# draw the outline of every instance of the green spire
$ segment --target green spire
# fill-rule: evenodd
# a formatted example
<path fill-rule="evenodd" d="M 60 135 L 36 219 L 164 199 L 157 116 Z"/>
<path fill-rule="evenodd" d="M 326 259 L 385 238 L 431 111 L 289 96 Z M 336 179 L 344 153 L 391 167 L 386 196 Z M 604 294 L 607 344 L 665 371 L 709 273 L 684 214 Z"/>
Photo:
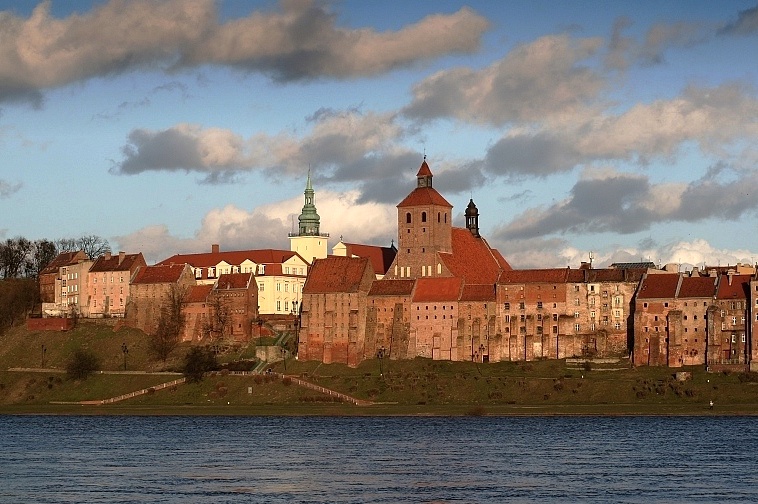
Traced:
<path fill-rule="evenodd" d="M 299 236 L 318 236 L 319 234 L 320 218 L 314 204 L 314 191 L 311 182 L 310 169 L 309 169 L 307 178 L 306 187 L 304 192 L 305 200 L 299 219 Z"/>

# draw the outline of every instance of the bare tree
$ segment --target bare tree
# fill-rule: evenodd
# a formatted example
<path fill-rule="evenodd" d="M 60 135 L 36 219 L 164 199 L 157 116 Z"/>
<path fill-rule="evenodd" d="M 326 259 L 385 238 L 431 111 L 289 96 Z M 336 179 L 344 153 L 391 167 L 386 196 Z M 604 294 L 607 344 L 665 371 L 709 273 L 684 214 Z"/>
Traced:
<path fill-rule="evenodd" d="M 40 240 L 35 240 L 32 244 L 32 250 L 30 256 L 27 261 L 26 272 L 26 276 L 32 278 L 37 278 L 39 274 L 58 254 L 58 250 L 54 242 L 44 239 Z"/>
<path fill-rule="evenodd" d="M 231 328 L 231 311 L 226 300 L 220 294 L 212 295 L 209 300 L 208 305 L 210 309 L 209 320 L 204 327 L 204 332 L 209 339 L 212 347 L 218 353 L 222 343 L 230 336 Z"/>
<path fill-rule="evenodd" d="M 157 329 L 150 341 L 149 346 L 150 351 L 165 364 L 166 360 L 173 350 L 178 346 L 182 332 L 184 328 L 186 318 L 184 312 L 184 306 L 187 294 L 187 289 L 173 284 L 167 296 L 163 301 L 160 312 Z"/>
<path fill-rule="evenodd" d="M 81 250 L 85 252 L 90 259 L 95 259 L 111 251 L 110 245 L 107 240 L 97 235 L 88 235 L 80 237 L 76 240 L 77 250 Z"/>
<path fill-rule="evenodd" d="M 79 250 L 77 240 L 73 238 L 61 238 L 56 240 L 55 244 L 59 253 L 70 252 L 74 252 Z"/>
<path fill-rule="evenodd" d="M 0 269 L 2 269 L 2 276 L 6 279 L 19 277 L 23 273 L 26 262 L 32 248 L 32 244 L 28 239 L 21 237 L 17 237 L 12 239 L 8 239 L 4 242 L 0 244 Z"/>

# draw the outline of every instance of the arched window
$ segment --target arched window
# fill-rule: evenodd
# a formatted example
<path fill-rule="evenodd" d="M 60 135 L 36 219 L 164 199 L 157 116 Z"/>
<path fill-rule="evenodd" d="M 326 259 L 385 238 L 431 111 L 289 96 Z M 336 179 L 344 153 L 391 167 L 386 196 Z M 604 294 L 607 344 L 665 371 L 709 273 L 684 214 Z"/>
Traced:
<path fill-rule="evenodd" d="M 444 217 L 444 223 L 447 223 L 447 215 L 445 212 Z"/>
<path fill-rule="evenodd" d="M 410 224 L 411 222 L 411 213 L 409 212 L 407 213 L 406 214 L 406 223 Z"/>
<path fill-rule="evenodd" d="M 441 215 L 439 211 L 438 214 L 438 223 L 441 222 Z"/>
<path fill-rule="evenodd" d="M 421 220 L 422 222 L 426 222 L 427 220 L 427 216 L 426 212 L 422 212 L 421 216 Z"/>

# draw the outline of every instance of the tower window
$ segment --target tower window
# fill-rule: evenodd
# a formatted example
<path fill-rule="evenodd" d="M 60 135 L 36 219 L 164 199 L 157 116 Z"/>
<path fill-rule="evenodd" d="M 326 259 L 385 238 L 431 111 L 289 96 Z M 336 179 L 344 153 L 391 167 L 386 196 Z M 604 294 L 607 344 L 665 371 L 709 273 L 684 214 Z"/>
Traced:
<path fill-rule="evenodd" d="M 438 219 L 438 224 L 441 220 L 441 215 L 439 211 L 438 213 L 438 217 L 437 215 Z"/>
<path fill-rule="evenodd" d="M 422 222 L 426 222 L 427 220 L 427 216 L 426 212 L 422 212 L 421 216 L 421 220 Z"/>
<path fill-rule="evenodd" d="M 407 213 L 406 214 L 406 223 L 410 224 L 411 222 L 411 213 L 409 212 Z"/>

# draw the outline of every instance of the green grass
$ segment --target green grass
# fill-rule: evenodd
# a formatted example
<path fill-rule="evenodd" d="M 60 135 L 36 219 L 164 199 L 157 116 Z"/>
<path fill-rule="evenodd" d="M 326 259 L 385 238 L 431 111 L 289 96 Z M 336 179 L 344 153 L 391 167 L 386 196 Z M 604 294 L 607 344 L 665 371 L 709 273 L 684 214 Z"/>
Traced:
<path fill-rule="evenodd" d="M 330 397 L 266 376 L 236 376 L 218 372 L 197 384 L 186 384 L 107 406 L 77 407 L 49 404 L 53 402 L 104 399 L 173 380 L 177 376 L 153 374 L 166 367 L 177 369 L 188 346 L 179 347 L 166 365 L 151 358 L 147 350 L 147 335 L 132 329 L 114 330 L 106 325 L 84 322 L 68 333 L 32 332 L 16 327 L 0 339 L 0 370 L 11 368 L 38 368 L 41 364 L 40 345 L 46 345 L 46 367 L 62 369 L 75 348 L 86 347 L 99 355 L 104 371 L 123 370 L 122 343 L 128 345 L 127 367 L 147 374 L 98 374 L 81 381 L 70 381 L 64 373 L 0 371 L 0 412 L 10 413 L 173 414 L 310 415 L 500 415 L 557 414 L 566 415 L 677 414 L 758 414 L 758 383 L 742 382 L 738 373 L 707 373 L 700 367 L 678 369 L 638 367 L 621 364 L 592 370 L 572 369 L 562 360 L 478 364 L 467 362 L 433 361 L 419 358 L 405 361 L 369 360 L 355 368 L 287 359 L 286 373 L 343 393 L 375 402 L 372 406 L 359 407 L 332 402 Z M 255 341 L 221 360 L 253 357 Z M 693 378 L 682 383 L 674 378 L 675 371 L 689 371 Z M 275 371 L 285 372 L 284 361 L 270 365 Z M 712 399 L 716 405 L 712 411 L 707 405 Z"/>

